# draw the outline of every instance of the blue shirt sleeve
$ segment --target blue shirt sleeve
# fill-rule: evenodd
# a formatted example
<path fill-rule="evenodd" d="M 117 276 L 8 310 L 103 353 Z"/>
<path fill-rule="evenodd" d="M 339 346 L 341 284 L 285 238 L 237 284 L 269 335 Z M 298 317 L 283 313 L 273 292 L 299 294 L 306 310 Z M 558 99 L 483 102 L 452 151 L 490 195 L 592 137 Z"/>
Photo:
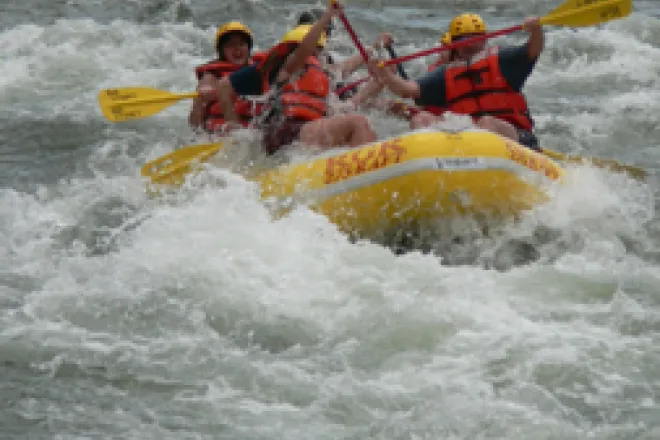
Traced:
<path fill-rule="evenodd" d="M 415 100 L 415 104 L 423 106 L 433 106 L 444 107 L 446 104 L 445 81 L 445 66 L 440 66 L 422 77 L 416 80 L 420 89 L 420 97 Z"/>
<path fill-rule="evenodd" d="M 254 64 L 242 68 L 232 73 L 228 77 L 235 94 L 242 96 L 251 95 L 261 95 L 263 92 L 261 75 Z"/>
<path fill-rule="evenodd" d="M 521 46 L 500 48 L 498 54 L 498 58 L 501 74 L 512 89 L 517 92 L 521 91 L 527 79 L 531 74 L 536 64 L 538 58 L 530 60 L 527 51 L 527 45 L 526 43 Z"/>

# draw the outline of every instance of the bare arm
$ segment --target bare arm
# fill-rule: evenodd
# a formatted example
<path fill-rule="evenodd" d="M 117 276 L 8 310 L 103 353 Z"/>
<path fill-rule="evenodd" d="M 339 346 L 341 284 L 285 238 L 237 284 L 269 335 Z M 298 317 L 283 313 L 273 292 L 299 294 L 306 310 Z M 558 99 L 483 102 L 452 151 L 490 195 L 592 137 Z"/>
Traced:
<path fill-rule="evenodd" d="M 341 78 L 344 78 L 359 68 L 364 62 L 362 58 L 361 54 L 357 53 L 352 55 L 343 61 L 340 65 L 340 70 Z"/>
<path fill-rule="evenodd" d="M 369 63 L 369 69 L 372 74 L 394 94 L 404 98 L 411 98 L 416 99 L 420 97 L 420 88 L 418 83 L 413 80 L 406 80 L 396 75 L 391 69 L 378 66 L 379 60 L 374 60 Z"/>
<path fill-rule="evenodd" d="M 205 105 L 209 98 L 213 98 L 216 90 L 217 80 L 212 74 L 206 73 L 199 81 L 197 89 L 199 96 L 193 99 L 188 121 L 190 126 L 194 127 L 198 127 L 202 125 L 204 121 L 204 115 Z"/>
<path fill-rule="evenodd" d="M 362 107 L 372 98 L 381 92 L 384 86 L 384 84 L 378 81 L 369 81 L 369 82 L 358 90 L 358 91 L 350 100 L 356 108 Z"/>
<path fill-rule="evenodd" d="M 217 99 L 224 116 L 226 122 L 238 122 L 238 118 L 235 111 L 233 99 L 233 90 L 229 79 L 226 77 L 218 81 L 217 90 Z"/>
<path fill-rule="evenodd" d="M 284 80 L 299 69 L 303 68 L 308 57 L 314 55 L 317 49 L 317 43 L 323 31 L 335 13 L 335 7 L 331 3 L 328 8 L 321 17 L 313 25 L 305 36 L 300 44 L 292 54 L 287 59 L 283 67 L 278 74 L 278 81 Z"/>
<path fill-rule="evenodd" d="M 536 59 L 541 53 L 544 47 L 544 35 L 538 17 L 527 17 L 524 22 L 524 27 L 529 33 L 529 38 L 527 44 L 527 53 L 530 60 Z"/>
<path fill-rule="evenodd" d="M 342 62 L 341 65 L 341 70 L 342 78 L 344 78 L 352 73 L 365 63 L 365 62 L 360 53 L 356 53 Z M 382 47 L 388 46 L 392 44 L 392 36 L 388 33 L 382 33 L 377 36 L 375 41 L 367 51 L 370 58 L 374 56 L 374 53 Z"/>
<path fill-rule="evenodd" d="M 204 117 L 204 105 L 199 97 L 193 99 L 193 102 L 190 111 L 189 115 L 188 122 L 191 127 L 198 127 L 202 125 Z"/>

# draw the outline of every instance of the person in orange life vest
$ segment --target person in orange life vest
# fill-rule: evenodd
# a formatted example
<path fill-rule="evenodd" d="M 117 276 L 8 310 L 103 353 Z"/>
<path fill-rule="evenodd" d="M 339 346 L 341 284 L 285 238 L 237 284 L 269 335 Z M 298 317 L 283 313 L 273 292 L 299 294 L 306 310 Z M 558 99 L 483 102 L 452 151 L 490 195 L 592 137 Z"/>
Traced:
<path fill-rule="evenodd" d="M 343 146 L 347 145 L 354 146 L 375 141 L 376 136 L 365 117 L 361 115 L 353 114 L 329 116 L 327 102 L 330 87 L 329 80 L 316 56 L 325 42 L 324 29 L 339 8 L 331 3 L 320 19 L 311 26 L 305 25 L 299 26 L 286 34 L 279 43 L 271 51 L 274 59 L 281 57 L 279 61 L 273 62 L 270 54 L 261 65 L 247 66 L 221 80 L 218 85 L 218 99 L 228 121 L 237 122 L 237 117 L 233 111 L 230 99 L 233 93 L 241 95 L 260 95 L 265 93 L 271 84 L 284 84 L 279 89 L 274 113 L 264 128 L 264 147 L 267 153 L 272 154 L 283 146 L 299 140 L 302 144 L 324 147 Z"/>
<path fill-rule="evenodd" d="M 524 28 L 530 35 L 524 46 L 486 49 L 484 40 L 456 49 L 456 61 L 438 68 L 415 81 L 405 81 L 389 73 L 387 69 L 378 68 L 377 59 L 370 62 L 371 71 L 394 93 L 401 96 L 414 98 L 417 104 L 428 110 L 415 115 L 411 121 L 411 128 L 427 126 L 441 119 L 441 114 L 445 111 L 472 116 L 477 126 L 492 131 L 533 149 L 539 149 L 538 141 L 532 132 L 533 124 L 521 89 L 534 68 L 544 46 L 544 38 L 538 17 L 529 17 L 524 20 Z M 487 30 L 480 16 L 473 14 L 465 14 L 455 17 L 449 25 L 453 41 L 484 34 Z"/>
<path fill-rule="evenodd" d="M 253 37 L 249 28 L 240 22 L 233 21 L 226 23 L 219 27 L 216 33 L 215 44 L 218 58 L 194 69 L 198 80 L 198 85 L 197 89 L 199 96 L 193 99 L 192 107 L 189 116 L 189 124 L 193 127 L 199 127 L 209 132 L 216 132 L 222 130 L 224 123 L 224 117 L 216 100 L 216 88 L 218 79 L 250 63 L 257 62 L 263 58 L 263 54 L 255 54 L 250 56 L 253 44 Z M 235 103 L 236 110 L 240 117 L 243 125 L 247 125 L 252 117 L 255 109 L 251 102 L 237 99 Z"/>

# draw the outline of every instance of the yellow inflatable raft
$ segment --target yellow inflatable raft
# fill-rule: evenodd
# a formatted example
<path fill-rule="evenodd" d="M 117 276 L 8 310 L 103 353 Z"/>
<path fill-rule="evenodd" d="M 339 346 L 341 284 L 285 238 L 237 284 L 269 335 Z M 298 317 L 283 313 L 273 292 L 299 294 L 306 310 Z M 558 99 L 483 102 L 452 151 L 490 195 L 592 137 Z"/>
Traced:
<path fill-rule="evenodd" d="M 286 209 L 294 204 L 303 203 L 325 215 L 343 231 L 365 235 L 395 229 L 411 223 L 420 224 L 451 216 L 480 215 L 499 218 L 511 216 L 531 208 L 545 199 L 544 185 L 560 178 L 562 170 L 552 159 L 490 132 L 480 131 L 455 132 L 417 131 L 346 151 L 336 152 L 307 162 L 278 167 L 258 177 L 262 192 L 262 198 Z"/>
<path fill-rule="evenodd" d="M 550 158 L 490 132 L 477 130 L 464 132 L 416 131 L 349 150 L 329 150 L 324 155 L 305 162 L 285 165 L 268 170 L 254 178 L 260 185 L 262 199 L 281 215 L 297 204 L 304 204 L 325 215 L 343 231 L 364 236 L 371 236 L 414 225 L 421 226 L 444 218 L 468 215 L 500 219 L 515 215 L 545 200 L 545 185 L 560 178 L 563 170 Z M 180 184 L 187 174 L 194 170 L 194 163 L 209 160 L 223 144 L 204 144 L 178 150 L 144 166 L 141 172 L 157 185 Z"/>

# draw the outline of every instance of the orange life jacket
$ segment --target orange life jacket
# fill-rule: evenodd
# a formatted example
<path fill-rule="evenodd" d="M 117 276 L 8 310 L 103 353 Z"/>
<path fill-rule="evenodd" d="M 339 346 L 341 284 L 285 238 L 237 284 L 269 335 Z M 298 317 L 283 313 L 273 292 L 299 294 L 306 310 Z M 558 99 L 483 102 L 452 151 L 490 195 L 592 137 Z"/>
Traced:
<path fill-rule="evenodd" d="M 220 79 L 238 70 L 244 66 L 234 64 L 220 61 L 213 61 L 195 68 L 195 72 L 199 81 L 207 72 Z M 219 130 L 225 125 L 225 119 L 218 101 L 215 100 L 208 103 L 204 110 L 204 129 L 210 132 L 214 132 Z M 245 99 L 234 97 L 234 108 L 240 122 L 243 126 L 247 127 L 253 117 L 259 114 L 261 110 L 262 104 L 256 104 Z M 252 55 L 249 64 L 258 63 L 262 62 L 267 53 L 259 52 Z"/>
<path fill-rule="evenodd" d="M 441 110 L 446 110 L 459 114 L 465 114 L 475 117 L 489 115 L 506 121 L 518 128 L 531 131 L 533 126 L 526 101 L 522 93 L 516 92 L 508 85 L 500 70 L 498 59 L 498 51 L 496 47 L 489 49 L 483 53 L 482 57 L 470 64 L 462 62 L 448 64 L 445 73 L 445 88 L 446 108 Z M 427 110 L 437 114 L 441 112 L 439 108 L 428 107 Z"/>
<path fill-rule="evenodd" d="M 327 74 L 322 68 L 320 63 L 317 58 L 311 56 L 307 58 L 304 72 L 282 86 L 279 94 L 278 103 L 281 111 L 280 115 L 285 119 L 304 121 L 311 121 L 322 118 L 327 115 L 327 99 L 330 89 L 330 82 Z"/>

